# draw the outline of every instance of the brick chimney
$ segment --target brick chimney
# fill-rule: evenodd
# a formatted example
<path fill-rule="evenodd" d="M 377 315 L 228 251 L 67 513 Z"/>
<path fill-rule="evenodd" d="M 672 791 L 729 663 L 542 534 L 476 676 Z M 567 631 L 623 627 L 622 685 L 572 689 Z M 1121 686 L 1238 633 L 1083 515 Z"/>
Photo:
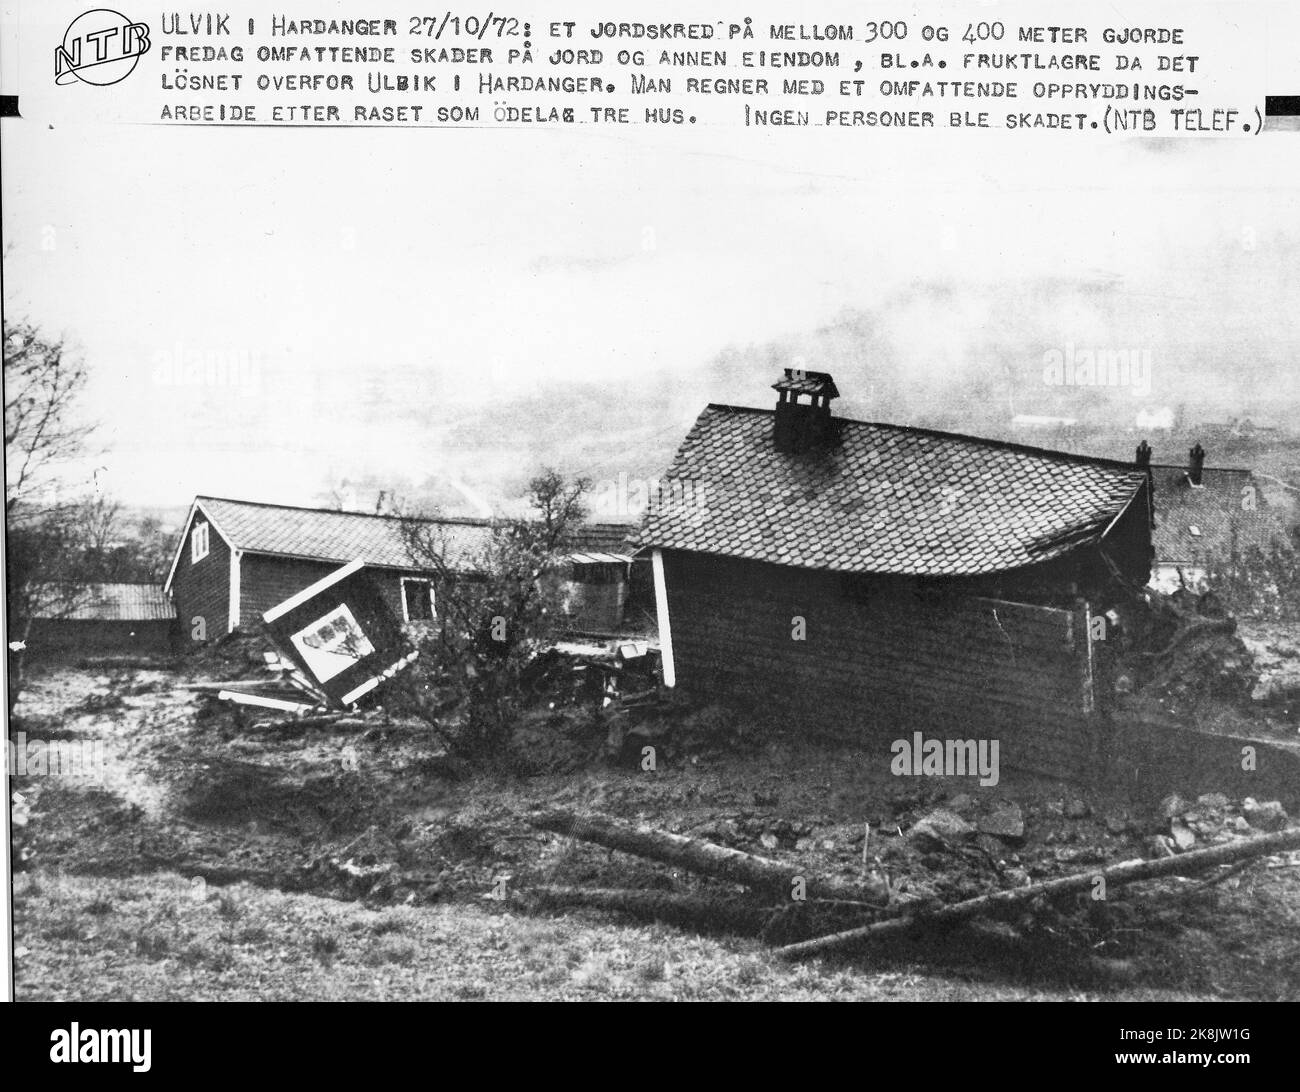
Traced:
<path fill-rule="evenodd" d="M 839 393 L 830 374 L 826 373 L 787 368 L 782 379 L 772 385 L 778 393 L 774 426 L 774 444 L 778 451 L 795 454 L 827 449 L 839 445 L 839 429 L 830 412 L 830 403 Z"/>
<path fill-rule="evenodd" d="M 1151 462 L 1152 450 L 1146 439 L 1143 439 L 1136 449 L 1136 467 L 1143 469 L 1149 469 Z"/>
<path fill-rule="evenodd" d="M 1206 452 L 1199 442 L 1189 450 L 1189 458 L 1188 479 L 1192 485 L 1198 486 L 1202 484 L 1203 471 Z"/>

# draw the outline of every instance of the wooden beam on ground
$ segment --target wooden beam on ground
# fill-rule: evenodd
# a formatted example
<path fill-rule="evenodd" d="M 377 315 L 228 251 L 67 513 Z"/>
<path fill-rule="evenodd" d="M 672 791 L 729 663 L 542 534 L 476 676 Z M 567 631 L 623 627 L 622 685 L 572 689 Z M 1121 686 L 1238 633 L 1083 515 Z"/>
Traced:
<path fill-rule="evenodd" d="M 1099 878 L 1104 880 L 1108 888 L 1161 877 L 1193 874 L 1217 866 L 1300 848 L 1300 828 L 1296 828 L 1155 860 L 1131 860 L 1069 876 L 999 891 L 924 912 L 897 917 L 777 949 L 777 954 L 784 959 L 799 959 L 835 951 L 843 951 L 933 925 L 945 925 L 1007 910 L 1037 898 L 1055 898 L 1092 889 Z"/>
<path fill-rule="evenodd" d="M 807 898 L 855 901 L 879 908 L 888 903 L 888 891 L 882 882 L 858 884 L 811 876 L 806 868 L 757 856 L 702 840 L 644 827 L 640 828 L 600 815 L 582 815 L 566 811 L 553 811 L 531 819 L 534 827 L 675 866 L 703 875 L 736 883 L 789 900 L 797 891 Z"/>

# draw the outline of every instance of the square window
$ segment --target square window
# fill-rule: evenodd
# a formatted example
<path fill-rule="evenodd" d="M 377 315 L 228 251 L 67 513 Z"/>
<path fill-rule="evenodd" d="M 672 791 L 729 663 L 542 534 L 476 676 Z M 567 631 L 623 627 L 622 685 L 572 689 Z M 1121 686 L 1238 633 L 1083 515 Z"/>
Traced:
<path fill-rule="evenodd" d="M 408 622 L 431 621 L 435 617 L 433 584 L 429 581 L 402 578 L 402 603 L 404 620 Z"/>

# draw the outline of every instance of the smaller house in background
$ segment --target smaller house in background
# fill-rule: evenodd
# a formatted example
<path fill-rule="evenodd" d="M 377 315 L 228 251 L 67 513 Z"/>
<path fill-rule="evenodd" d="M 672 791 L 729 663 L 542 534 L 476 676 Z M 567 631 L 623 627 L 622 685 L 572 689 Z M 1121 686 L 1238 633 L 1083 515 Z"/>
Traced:
<path fill-rule="evenodd" d="M 59 656 L 92 654 L 167 655 L 179 647 L 179 630 L 175 607 L 161 586 L 153 584 L 100 583 L 87 585 L 74 596 L 51 597 L 48 605 L 37 610 L 26 642 L 29 653 L 34 656 Z"/>
<path fill-rule="evenodd" d="M 1150 585 L 1168 594 L 1184 586 L 1197 593 L 1205 590 L 1208 571 L 1213 562 L 1226 560 L 1234 551 L 1241 555 L 1255 546 L 1263 550 L 1287 539 L 1284 517 L 1269 505 L 1251 470 L 1242 468 L 1214 468 L 1205 466 L 1206 452 L 1198 442 L 1189 452 L 1188 463 L 1176 465 L 1150 463 L 1151 451 L 1145 440 L 1136 453 L 1138 466 L 1149 466 L 1155 498 L 1155 527 L 1152 537 L 1155 556 Z"/>
<path fill-rule="evenodd" d="M 174 602 L 184 633 L 194 640 L 215 639 L 242 626 L 260 627 L 263 613 L 353 561 L 363 563 L 395 617 L 406 623 L 432 619 L 437 613 L 436 575 L 413 562 L 401 517 L 300 507 L 200 496 L 191 505 L 165 587 Z M 480 568 L 492 542 L 492 524 L 484 520 L 446 518 L 426 521 L 453 576 L 472 577 Z"/>
<path fill-rule="evenodd" d="M 561 598 L 566 627 L 571 633 L 596 636 L 654 633 L 653 580 L 648 559 L 634 557 L 637 528 L 633 525 L 617 523 L 592 523 L 580 526 L 572 533 L 562 575 Z"/>

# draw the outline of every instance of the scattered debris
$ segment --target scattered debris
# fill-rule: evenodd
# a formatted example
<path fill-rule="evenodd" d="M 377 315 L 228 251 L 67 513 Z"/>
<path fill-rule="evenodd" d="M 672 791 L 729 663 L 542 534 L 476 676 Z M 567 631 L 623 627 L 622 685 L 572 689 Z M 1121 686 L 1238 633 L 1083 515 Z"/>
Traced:
<path fill-rule="evenodd" d="M 300 714 L 330 708 L 349 708 L 413 662 L 419 654 L 409 647 L 391 611 L 359 559 L 300 591 L 264 614 L 266 632 L 280 652 L 264 654 L 265 666 L 273 678 L 263 682 L 233 684 L 220 690 L 217 697 L 241 704 Z"/>
<path fill-rule="evenodd" d="M 1025 831 L 1023 814 L 1019 804 L 1010 802 L 999 806 L 978 821 L 977 828 L 980 832 L 1014 844 L 1023 843 Z"/>
<path fill-rule="evenodd" d="M 970 839 L 976 832 L 976 827 L 967 822 L 954 812 L 946 809 L 936 809 L 919 820 L 912 826 L 909 835 L 920 849 L 942 849 L 953 843 Z"/>
<path fill-rule="evenodd" d="M 918 929 L 944 925 L 1019 908 L 1037 898 L 1052 899 L 1093 889 L 1099 880 L 1111 888 L 1166 876 L 1185 876 L 1217 866 L 1275 854 L 1300 847 L 1300 828 L 1276 833 L 1155 860 L 1135 860 L 1022 887 L 1001 890 L 942 907 L 906 913 L 840 933 L 786 946 L 777 951 L 785 959 L 795 959 L 858 947 L 864 944 L 899 936 Z"/>
<path fill-rule="evenodd" d="M 1250 826 L 1258 830 L 1271 832 L 1281 830 L 1286 827 L 1289 818 L 1285 810 L 1277 800 L 1263 803 L 1256 802 L 1253 798 L 1247 797 L 1242 804 L 1242 815 Z"/>

